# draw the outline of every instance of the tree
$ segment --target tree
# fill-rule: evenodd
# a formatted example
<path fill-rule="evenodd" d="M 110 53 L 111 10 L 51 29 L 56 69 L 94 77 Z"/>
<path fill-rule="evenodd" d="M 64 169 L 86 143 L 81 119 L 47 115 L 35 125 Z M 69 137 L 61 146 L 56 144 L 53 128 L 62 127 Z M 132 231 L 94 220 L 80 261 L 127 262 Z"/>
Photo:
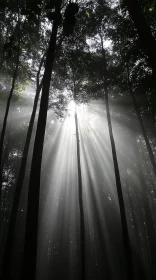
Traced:
<path fill-rule="evenodd" d="M 40 93 L 42 86 L 42 80 L 40 84 L 39 79 L 39 77 L 42 65 L 44 61 L 45 55 L 46 54 L 44 54 L 40 63 L 39 68 L 37 75 L 37 86 L 32 113 L 27 133 L 23 154 L 21 165 L 17 182 L 13 203 L 9 224 L 6 243 L 5 247 L 5 251 L 3 260 L 2 275 L 2 279 L 10 279 L 11 277 L 10 272 L 11 274 L 11 258 L 13 243 L 14 236 L 18 211 L 19 203 L 24 179 L 27 161 L 28 154 L 31 138 L 34 123 L 35 119 L 38 102 Z"/>
<path fill-rule="evenodd" d="M 75 74 L 73 71 L 73 81 L 74 85 L 73 89 L 74 89 L 73 95 L 75 103 L 75 120 L 76 134 L 77 152 L 77 156 L 78 174 L 78 179 L 79 195 L 79 199 L 80 217 L 80 227 L 81 249 L 81 279 L 84 280 L 85 280 L 86 270 L 86 260 L 85 262 L 86 255 L 86 251 L 85 232 L 85 222 L 84 215 L 83 198 L 82 179 L 81 171 L 80 152 L 79 135 L 78 122 L 77 109 L 76 90 Z"/>
<path fill-rule="evenodd" d="M 7 18 L 11 17 L 11 19 L 7 21 L 8 29 L 9 40 L 3 44 L 3 49 L 2 58 L 3 62 L 7 61 L 7 64 L 3 65 L 3 73 L 10 77 L 13 74 L 12 84 L 7 103 L 3 124 L 1 135 L 0 144 L 0 196 L 1 198 L 2 184 L 3 164 L 2 159 L 4 144 L 4 140 L 6 129 L 8 116 L 12 98 L 14 92 L 17 88 L 18 84 L 21 82 L 23 83 L 24 78 L 29 76 L 30 79 L 32 74 L 30 74 L 29 68 L 27 60 L 31 59 L 32 53 L 34 57 L 33 56 L 35 62 L 35 56 L 38 51 L 37 47 L 34 49 L 34 42 L 29 42 L 31 36 L 36 39 L 36 46 L 38 41 L 37 39 L 38 32 L 34 31 L 34 22 L 32 25 L 32 21 L 23 14 L 22 7 L 24 3 L 17 1 L 17 3 L 13 1 L 14 2 L 9 2 L 4 5 L 6 10 L 5 13 Z M 13 73 L 12 68 L 16 68 Z M 39 54 L 36 58 L 39 59 Z M 13 29 L 13 27 L 15 21 L 15 25 Z M 31 46 L 31 50 L 29 49 Z"/>
<path fill-rule="evenodd" d="M 55 57 L 56 43 L 57 34 L 59 26 L 61 22 L 61 11 L 62 1 L 60 0 L 54 4 L 55 8 L 55 12 L 52 16 L 53 16 L 53 25 L 49 45 L 47 52 L 45 70 L 43 78 L 43 84 L 39 114 L 36 134 L 33 153 L 31 169 L 29 188 L 28 195 L 28 203 L 26 223 L 25 239 L 24 252 L 24 257 L 22 275 L 22 280 L 30 277 L 30 279 L 35 279 L 36 266 L 37 244 L 38 215 L 39 205 L 40 180 L 42 156 L 44 139 L 46 123 L 48 104 L 49 93 L 51 78 L 52 71 Z M 71 30 L 69 26 L 65 26 L 64 29 L 64 34 L 66 31 L 69 36 L 69 32 L 68 27 L 69 27 L 71 34 L 73 30 Z M 74 16 L 79 10 L 75 10 L 77 11 L 70 15 L 69 14 L 64 18 L 66 19 Z M 67 4 L 65 12 L 69 7 Z M 69 24 L 73 25 L 73 21 Z M 30 269 L 28 272 L 28 265 Z M 29 255 L 31 251 L 31 256 Z"/>
<path fill-rule="evenodd" d="M 121 220 L 123 235 L 123 239 L 125 252 L 127 267 L 127 271 L 128 279 L 133 279 L 133 267 L 132 254 L 129 236 L 128 229 L 124 200 L 123 195 L 119 169 L 117 156 L 113 132 L 111 119 L 109 106 L 108 93 L 107 71 L 107 69 L 106 56 L 103 44 L 103 38 L 101 34 L 102 33 L 100 33 L 102 54 L 103 58 L 103 68 L 104 86 L 105 96 L 106 108 L 108 123 L 110 137 L 112 152 L 114 167 L 116 182 L 118 196 L 121 219 Z"/>
<path fill-rule="evenodd" d="M 2 183 L 2 168 L 3 170 L 2 163 L 2 155 L 4 143 L 4 138 L 6 129 L 7 121 L 10 105 L 10 104 L 12 97 L 15 86 L 15 84 L 17 77 L 19 65 L 20 57 L 20 40 L 21 42 L 20 33 L 20 23 L 19 12 L 18 10 L 18 15 L 17 30 L 17 42 L 18 40 L 17 47 L 17 56 L 16 61 L 15 68 L 13 76 L 12 84 L 8 99 L 5 114 L 3 124 L 0 141 L 0 198 L 1 200 Z"/>
<path fill-rule="evenodd" d="M 137 101 L 134 93 L 131 86 L 130 76 L 130 72 L 128 64 L 127 65 L 127 78 L 129 90 L 133 103 L 133 105 L 135 109 L 137 116 L 139 122 L 142 130 L 143 136 L 145 140 L 146 144 L 150 159 L 152 167 L 153 167 L 153 170 L 156 177 L 156 164 L 154 156 L 149 139 L 148 138 L 144 125 L 144 124 L 141 117 L 137 103 Z"/>
<path fill-rule="evenodd" d="M 13 240 L 15 231 L 17 217 L 20 198 L 24 179 L 25 175 L 27 161 L 30 143 L 34 124 L 36 113 L 39 98 L 42 87 L 43 80 L 42 78 L 40 82 L 40 73 L 43 66 L 46 54 L 46 52 L 45 52 L 42 57 L 37 74 L 36 83 L 37 84 L 36 89 L 36 94 L 35 96 L 33 108 L 30 120 L 28 129 L 25 143 L 23 153 L 20 169 L 16 186 L 15 192 L 12 209 L 10 218 L 5 249 L 5 252 L 3 260 L 2 275 L 2 279 L 10 279 L 11 275 L 10 276 L 11 268 L 11 256 L 13 244 Z M 62 43 L 63 37 L 61 37 L 57 47 L 57 52 L 60 48 Z"/>
<path fill-rule="evenodd" d="M 150 28 L 147 24 L 140 6 L 138 0 L 124 0 L 124 3 L 127 7 L 130 15 L 134 23 L 136 28 L 141 42 L 144 48 L 149 60 L 149 62 L 153 70 L 154 77 L 156 77 L 156 51 L 155 53 L 156 46 L 156 42 L 153 36 L 152 35 Z"/>
<path fill-rule="evenodd" d="M 131 96 L 138 120 L 140 124 L 142 131 L 146 144 L 148 150 L 151 163 L 155 176 L 156 174 L 156 165 L 153 152 L 147 134 L 138 106 L 135 92 L 140 91 L 142 95 L 144 95 L 150 91 L 153 98 L 153 90 L 154 86 L 151 78 L 149 72 L 148 66 L 144 59 L 144 55 L 141 51 L 137 36 L 131 29 L 132 27 L 130 22 L 128 18 L 122 19 L 122 26 L 120 22 L 122 18 L 118 18 L 116 23 L 117 24 L 115 32 L 111 36 L 115 43 L 113 48 L 114 52 L 114 58 L 116 62 L 115 68 L 113 65 L 112 68 L 112 79 L 115 79 L 114 84 L 117 86 L 119 83 L 119 89 L 123 92 L 129 92 Z M 121 31 L 126 29 L 130 34 L 128 39 L 128 34 L 124 34 L 126 33 Z M 151 111 L 155 111 L 153 107 Z M 135 66 L 138 62 L 138 67 Z M 118 57 L 115 53 L 117 51 Z M 128 30 L 129 25 L 129 32 Z"/>

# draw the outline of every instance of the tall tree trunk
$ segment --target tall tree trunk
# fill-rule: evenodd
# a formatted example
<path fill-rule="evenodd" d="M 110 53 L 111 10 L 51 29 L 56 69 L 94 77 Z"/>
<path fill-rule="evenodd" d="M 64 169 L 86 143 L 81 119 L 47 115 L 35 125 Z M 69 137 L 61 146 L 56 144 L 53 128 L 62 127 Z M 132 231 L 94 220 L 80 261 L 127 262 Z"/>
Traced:
<path fill-rule="evenodd" d="M 139 3 L 138 0 L 123 0 L 125 5 L 127 6 L 129 13 L 134 23 L 136 28 L 141 42 L 143 46 L 148 57 L 149 62 L 153 70 L 154 77 L 156 80 L 156 41 L 152 35 L 152 33 L 150 28 L 146 22 L 145 18 L 142 11 Z"/>
<path fill-rule="evenodd" d="M 26 138 L 20 169 L 19 173 L 16 187 L 15 192 L 12 209 L 9 223 L 7 236 L 5 249 L 2 268 L 2 274 L 1 279 L 6 280 L 10 280 L 11 278 L 11 258 L 13 243 L 15 231 L 17 217 L 19 204 L 21 193 L 22 188 L 25 175 L 26 166 L 27 162 L 28 154 L 33 128 L 34 123 L 36 114 L 37 106 L 41 89 L 42 87 L 42 80 L 40 84 L 39 81 L 39 77 L 42 65 L 43 64 L 46 53 L 42 57 L 37 75 L 37 88 L 35 97 L 34 102 L 32 113 L 30 120 Z"/>
<path fill-rule="evenodd" d="M 146 227 L 146 233 L 147 231 L 145 238 L 147 238 L 147 240 L 149 251 L 149 262 L 150 278 L 151 280 L 155 280 L 156 278 L 156 269 L 155 265 L 156 261 L 156 245 L 155 241 L 156 237 L 154 220 L 152 216 L 152 210 L 150 204 L 149 194 L 150 192 L 147 187 L 146 183 L 146 179 L 144 175 L 144 172 L 141 165 L 142 159 L 139 152 L 139 147 L 136 147 L 135 151 L 137 160 L 137 164 L 138 168 L 137 167 L 138 172 L 138 176 L 140 180 L 140 185 L 142 189 L 142 193 L 141 195 L 143 207 L 145 215 L 145 218 L 143 226 Z M 142 148 L 142 144 L 141 147 L 141 151 L 142 149 L 141 155 L 145 154 L 144 153 L 144 151 Z"/>
<path fill-rule="evenodd" d="M 46 54 L 45 52 L 41 60 L 38 71 L 37 76 L 37 86 L 32 113 L 30 120 L 26 138 L 21 165 L 18 177 L 13 204 L 9 223 L 7 237 L 4 256 L 3 260 L 2 273 L 2 280 L 7 280 L 11 279 L 11 273 L 10 275 L 11 269 L 11 256 L 13 244 L 15 230 L 17 217 L 20 198 L 25 174 L 28 155 L 32 132 L 36 114 L 37 106 L 41 89 L 43 84 L 43 78 L 40 84 L 39 79 L 39 78 L 41 70 Z M 64 38 L 65 37 L 61 37 L 57 47 L 57 53 L 58 51 Z"/>
<path fill-rule="evenodd" d="M 0 62 L 0 72 L 2 68 L 3 67 L 4 59 L 4 52 L 3 52 Z"/>
<path fill-rule="evenodd" d="M 80 154 L 79 131 L 78 126 L 77 107 L 75 82 L 75 78 L 73 78 L 74 82 L 74 92 L 75 110 L 75 119 L 76 135 L 77 153 L 77 157 L 78 175 L 78 186 L 79 194 L 78 192 L 79 200 L 80 218 L 80 236 L 81 260 L 81 280 L 85 280 L 86 270 L 85 259 L 86 255 L 85 251 L 86 253 L 85 246 L 86 248 L 85 235 L 85 220 L 84 216 L 83 199 L 83 195 L 82 182 L 81 163 L 80 158 Z"/>
<path fill-rule="evenodd" d="M 28 194 L 28 202 L 26 222 L 25 236 L 24 253 L 23 266 L 22 271 L 21 280 L 25 280 L 29 279 L 31 280 L 35 280 L 36 270 L 37 248 L 38 221 L 39 202 L 40 186 L 40 182 L 41 168 L 42 158 L 44 139 L 46 124 L 48 104 L 49 94 L 50 85 L 53 66 L 55 55 L 56 44 L 56 40 L 58 28 L 58 22 L 56 18 L 53 23 L 52 32 L 47 53 L 45 72 L 43 78 L 43 84 L 41 100 L 37 128 L 32 159 L 29 187 Z M 56 5 L 55 9 L 57 14 L 60 14 L 61 6 L 62 1 L 60 0 Z"/>
<path fill-rule="evenodd" d="M 0 61 L 0 72 L 2 69 L 5 57 L 5 54 L 3 49 L 2 54 Z M 4 46 L 8 39 L 9 28 L 7 26 L 6 35 L 5 42 L 3 43 L 3 47 Z"/>
<path fill-rule="evenodd" d="M 122 229 L 124 246 L 126 260 L 127 268 L 127 279 L 132 280 L 133 280 L 133 273 L 134 275 L 133 268 L 133 263 L 131 247 L 128 230 L 128 226 L 127 223 L 125 206 L 122 189 L 120 174 L 116 150 L 115 142 L 113 132 L 111 119 L 110 112 L 108 95 L 107 74 L 107 65 L 105 51 L 103 44 L 103 39 L 101 33 L 100 33 L 102 54 L 103 56 L 103 67 L 104 87 L 105 96 L 106 108 L 107 118 L 108 122 L 108 126 L 111 144 L 112 154 L 113 158 L 114 168 L 116 183 L 119 205 L 121 220 Z"/>
<path fill-rule="evenodd" d="M 0 142 L 0 198 L 1 200 L 2 188 L 2 177 L 3 169 L 2 156 L 3 152 L 4 140 L 6 129 L 7 122 L 10 106 L 12 97 L 14 90 L 17 77 L 19 65 L 20 55 L 20 36 L 18 33 L 18 42 L 17 59 L 15 69 L 13 76 L 12 84 L 8 99 L 5 114 L 3 124 L 1 135 Z"/>
<path fill-rule="evenodd" d="M 149 155 L 151 164 L 153 168 L 153 171 L 156 178 L 156 164 L 154 156 L 151 145 L 148 138 L 145 127 L 144 128 L 144 124 L 141 116 L 140 113 L 135 95 L 132 89 L 130 79 L 129 67 L 127 64 L 127 74 L 128 86 L 129 90 L 133 103 L 134 109 L 135 109 L 138 120 L 141 127 L 142 133 L 145 140 L 146 145 Z"/>

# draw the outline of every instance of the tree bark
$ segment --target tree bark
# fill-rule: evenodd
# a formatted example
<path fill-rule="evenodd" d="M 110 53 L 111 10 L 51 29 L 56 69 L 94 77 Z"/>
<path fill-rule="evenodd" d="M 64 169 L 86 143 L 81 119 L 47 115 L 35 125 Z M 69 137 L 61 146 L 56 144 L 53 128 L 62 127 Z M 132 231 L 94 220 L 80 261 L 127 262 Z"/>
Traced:
<path fill-rule="evenodd" d="M 73 73 L 74 88 L 74 92 L 75 110 L 75 118 L 76 136 L 77 152 L 77 156 L 78 174 L 78 190 L 79 200 L 80 218 L 80 237 L 81 261 L 81 280 L 85 280 L 86 272 L 86 264 L 85 260 L 86 254 L 86 250 L 85 231 L 85 220 L 84 215 L 83 198 L 82 179 L 81 167 L 80 154 L 79 132 L 78 125 L 77 109 L 76 98 L 75 79 Z"/>
<path fill-rule="evenodd" d="M 11 269 L 11 256 L 13 244 L 15 230 L 18 211 L 18 210 L 20 199 L 23 183 L 25 174 L 28 155 L 32 132 L 35 119 L 38 102 L 40 93 L 43 83 L 43 78 L 40 84 L 39 79 L 41 68 L 43 64 L 46 53 L 44 53 L 41 60 L 38 71 L 37 76 L 37 86 L 32 113 L 30 120 L 26 138 L 21 165 L 18 177 L 13 204 L 9 223 L 7 237 L 4 256 L 3 260 L 2 273 L 2 280 L 7 280 L 11 279 L 11 273 L 10 275 Z M 57 47 L 57 53 L 58 51 L 64 38 L 65 37 L 61 37 Z"/>
<path fill-rule="evenodd" d="M 128 86 L 129 90 L 133 103 L 134 108 L 136 112 L 137 117 L 142 131 L 143 136 L 145 140 L 146 145 L 149 155 L 150 160 L 153 170 L 155 176 L 156 178 L 156 164 L 155 159 L 150 142 L 149 141 L 143 121 L 139 111 L 138 105 L 133 91 L 131 86 L 129 74 L 129 68 L 127 64 L 127 72 Z"/>
<path fill-rule="evenodd" d="M 3 52 L 0 62 L 0 72 L 2 68 L 3 67 L 4 59 L 4 52 Z"/>
<path fill-rule="evenodd" d="M 3 152 L 4 140 L 6 129 L 8 116 L 10 107 L 11 101 L 15 86 L 17 76 L 18 72 L 20 57 L 20 38 L 18 38 L 18 43 L 17 58 L 15 70 L 13 76 L 12 84 L 11 88 L 7 102 L 6 110 L 5 112 L 3 124 L 1 135 L 0 142 L 0 198 L 1 200 L 2 188 L 2 177 L 3 169 L 2 158 Z"/>
<path fill-rule="evenodd" d="M 53 25 L 52 32 L 50 40 L 47 54 L 45 72 L 43 78 L 43 84 L 39 115 L 36 134 L 33 153 L 31 169 L 29 186 L 28 195 L 28 202 L 26 222 L 25 236 L 24 253 L 23 265 L 21 277 L 21 280 L 35 280 L 36 270 L 37 246 L 38 222 L 39 201 L 40 187 L 40 182 L 41 168 L 42 158 L 44 139 L 46 124 L 48 104 L 49 94 L 50 85 L 53 66 L 55 55 L 56 44 L 56 40 L 58 28 L 58 24 L 57 20 L 54 20 Z M 56 13 L 60 13 L 61 5 L 62 1 L 60 0 L 57 4 L 55 9 Z"/>
<path fill-rule="evenodd" d="M 6 242 L 2 268 L 2 277 L 1 275 L 2 280 L 10 280 L 11 278 L 11 258 L 13 243 L 16 225 L 17 216 L 18 214 L 18 210 L 21 193 L 22 188 L 25 174 L 28 155 L 32 132 L 36 114 L 37 106 L 41 89 L 42 87 L 42 80 L 40 84 L 39 83 L 39 77 L 42 65 L 44 61 L 45 54 L 44 54 L 41 60 L 39 68 L 37 75 L 37 88 L 35 97 L 34 102 L 32 113 L 30 120 L 26 138 L 20 169 L 17 182 L 13 203 L 11 214 L 9 222 L 8 230 Z"/>
<path fill-rule="evenodd" d="M 107 74 L 107 65 L 105 52 L 103 44 L 103 39 L 101 34 L 99 34 L 101 39 L 101 45 L 103 60 L 103 68 L 104 88 L 105 95 L 106 109 L 108 124 L 108 126 L 111 144 L 112 153 L 113 159 L 115 176 L 117 191 L 118 198 L 119 202 L 119 206 L 121 219 L 122 230 L 123 236 L 123 240 L 125 253 L 127 268 L 127 279 L 129 280 L 133 280 L 133 273 L 134 275 L 133 268 L 133 263 L 131 247 L 129 236 L 127 221 L 126 214 L 125 206 L 122 189 L 120 174 L 117 156 L 115 142 L 113 132 L 111 119 L 110 112 L 108 95 Z"/>
<path fill-rule="evenodd" d="M 144 175 L 144 172 L 141 165 L 142 159 L 140 156 L 139 149 L 139 147 L 138 146 L 135 150 L 137 160 L 137 164 L 138 168 L 137 167 L 138 172 L 138 176 L 140 180 L 140 184 L 142 191 L 142 195 L 141 195 L 143 207 L 145 214 L 145 221 L 143 226 L 146 228 L 146 233 L 145 237 L 147 240 L 149 251 L 149 262 L 150 278 L 151 280 L 155 280 L 156 278 L 156 265 L 155 267 L 156 259 L 156 255 L 155 253 L 156 249 L 156 245 L 155 240 L 156 238 L 154 221 L 152 217 L 152 210 L 150 204 L 149 196 L 149 192 L 146 183 L 146 179 Z M 142 148 L 142 144 L 141 146 L 141 150 L 142 150 L 141 154 L 143 155 L 144 151 Z"/>

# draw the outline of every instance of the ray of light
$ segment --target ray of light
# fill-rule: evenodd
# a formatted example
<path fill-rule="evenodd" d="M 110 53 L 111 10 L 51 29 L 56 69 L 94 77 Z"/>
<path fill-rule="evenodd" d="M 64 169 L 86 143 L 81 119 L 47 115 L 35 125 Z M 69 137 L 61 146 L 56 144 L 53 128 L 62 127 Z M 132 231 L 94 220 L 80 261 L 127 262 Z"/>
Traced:
<path fill-rule="evenodd" d="M 69 116 L 61 122 L 55 118 L 52 110 L 49 110 L 47 124 L 42 167 L 41 192 L 39 222 L 37 279 L 61 279 L 62 273 L 65 279 L 69 279 L 80 280 L 80 239 L 78 195 L 78 183 L 76 149 L 76 141 L 74 115 L 74 104 L 69 104 Z M 107 274 L 109 280 L 118 277 L 118 279 L 125 279 L 124 264 L 124 256 L 122 248 L 122 238 L 118 203 L 113 169 L 113 165 L 105 110 L 104 101 L 95 101 L 88 105 L 83 105 L 78 108 L 78 116 L 80 136 L 81 161 L 83 188 L 83 200 L 85 212 L 85 224 L 87 243 L 87 251 L 86 258 L 88 279 L 105 279 Z M 150 213 L 155 224 L 154 214 L 156 207 L 154 178 L 152 173 L 146 148 L 141 138 L 140 142 L 136 142 L 140 133 L 137 121 L 132 111 L 124 110 L 120 110 L 120 104 L 114 106 L 112 101 L 112 114 L 113 128 L 116 144 L 125 202 L 130 235 L 133 248 L 136 253 L 138 251 L 139 259 L 147 271 L 151 257 L 150 249 L 152 245 L 149 239 L 151 232 L 147 223 L 147 217 Z M 23 210 L 18 222 L 23 221 L 26 210 L 26 202 L 24 207 L 20 208 Z M 13 136 L 23 137 L 19 126 Z M 25 196 L 26 190 L 24 188 L 21 203 L 26 200 Z M 17 237 L 17 242 L 20 247 L 20 233 L 19 231 Z M 140 179 L 142 175 L 144 182 Z M 130 121 L 133 120 L 133 127 Z M 147 188 L 145 197 L 145 187 Z"/>

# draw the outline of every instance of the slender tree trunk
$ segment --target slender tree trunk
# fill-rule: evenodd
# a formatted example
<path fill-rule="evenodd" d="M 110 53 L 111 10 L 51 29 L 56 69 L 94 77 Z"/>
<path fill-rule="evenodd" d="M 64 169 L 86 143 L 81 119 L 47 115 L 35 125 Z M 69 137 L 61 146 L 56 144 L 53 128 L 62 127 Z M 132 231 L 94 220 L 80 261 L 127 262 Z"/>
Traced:
<path fill-rule="evenodd" d="M 4 59 L 4 52 L 3 52 L 0 62 L 0 72 L 2 68 L 3 67 Z"/>
<path fill-rule="evenodd" d="M 3 65 L 5 56 L 4 49 L 2 52 L 2 56 L 0 60 L 0 70 L 1 72 Z M 4 44 L 3 42 L 3 47 L 5 43 L 6 43 L 8 39 L 8 31 L 9 33 L 8 27 L 6 31 L 6 36 Z"/>
<path fill-rule="evenodd" d="M 149 196 L 149 192 L 147 187 L 145 184 L 146 180 L 145 179 L 144 172 L 143 172 L 141 163 L 142 159 L 139 152 L 138 147 L 136 147 L 135 151 L 137 160 L 137 164 L 138 168 L 137 167 L 138 172 L 138 176 L 140 180 L 140 185 L 142 189 L 142 195 L 141 193 L 142 202 L 145 214 L 145 218 L 143 226 L 147 228 L 147 232 L 146 236 L 149 249 L 149 264 L 150 274 L 151 280 L 155 280 L 156 278 L 156 269 L 155 265 L 156 261 L 156 245 L 155 241 L 156 237 L 155 229 L 154 220 L 152 217 L 152 211 L 150 205 Z M 144 153 L 141 146 L 142 154 Z"/>
<path fill-rule="evenodd" d="M 36 114 L 37 106 L 41 89 L 43 84 L 43 78 L 40 84 L 39 80 L 40 72 L 43 64 L 46 53 L 42 56 L 42 57 L 37 75 L 37 88 L 32 112 L 26 138 L 21 165 L 20 169 L 17 183 L 15 193 L 9 224 L 7 237 L 4 256 L 3 260 L 2 273 L 2 280 L 10 280 L 11 278 L 10 271 L 11 273 L 11 256 L 13 244 L 15 230 L 17 217 L 20 198 L 24 179 L 27 161 L 29 148 L 31 139 L 32 132 Z M 57 47 L 57 51 L 58 51 L 62 43 L 64 37 L 62 37 L 59 42 Z"/>
<path fill-rule="evenodd" d="M 86 267 L 85 262 L 86 252 L 85 247 L 86 249 L 85 232 L 85 220 L 84 215 L 83 198 L 82 179 L 81 167 L 80 154 L 79 132 L 78 125 L 77 109 L 76 98 L 75 79 L 74 77 L 74 92 L 75 110 L 75 119 L 76 135 L 77 153 L 77 157 L 78 175 L 78 186 L 79 194 L 78 192 L 79 200 L 80 218 L 80 241 L 81 259 L 81 280 L 85 280 L 86 271 Z"/>
<path fill-rule="evenodd" d="M 127 7 L 130 15 L 134 23 L 136 28 L 141 42 L 143 46 L 148 57 L 149 62 L 153 70 L 154 77 L 156 80 L 156 41 L 152 35 L 151 29 L 150 28 L 146 22 L 138 0 L 124 0 L 124 3 Z"/>
<path fill-rule="evenodd" d="M 116 183 L 119 205 L 121 220 L 122 229 L 124 246 L 126 260 L 127 266 L 127 279 L 132 280 L 133 280 L 133 273 L 134 275 L 133 268 L 133 263 L 131 247 L 129 236 L 127 221 L 126 214 L 125 206 L 122 189 L 120 174 L 117 156 L 115 142 L 113 132 L 111 119 L 110 112 L 108 95 L 107 76 L 107 65 L 106 61 L 105 52 L 103 44 L 103 39 L 101 34 L 99 34 L 101 39 L 101 44 L 103 59 L 104 67 L 103 67 L 104 87 L 105 96 L 106 108 L 107 118 L 108 122 L 108 126 L 111 144 L 112 154 L 113 158 L 114 168 Z"/>
<path fill-rule="evenodd" d="M 26 222 L 25 238 L 23 267 L 22 271 L 21 280 L 35 280 L 36 270 L 37 248 L 38 221 L 39 202 L 40 186 L 40 182 L 41 168 L 42 158 L 44 139 L 46 124 L 48 104 L 49 92 L 52 72 L 55 55 L 56 44 L 56 40 L 58 28 L 58 24 L 57 20 L 54 20 L 53 25 L 52 32 L 49 44 L 47 55 L 45 71 L 43 79 L 43 84 L 39 115 L 36 134 L 33 153 L 31 169 L 29 186 L 28 195 L 28 202 Z M 57 3 L 56 8 L 56 13 L 60 14 L 61 5 L 62 1 L 61 0 Z"/>
<path fill-rule="evenodd" d="M 11 278 L 11 258 L 13 243 L 15 230 L 18 211 L 19 204 L 21 193 L 22 188 L 25 175 L 26 166 L 27 162 L 28 154 L 33 128 L 34 123 L 36 114 L 37 106 L 41 89 L 42 87 L 42 80 L 40 84 L 39 83 L 39 77 L 42 65 L 43 65 L 44 60 L 46 53 L 42 57 L 37 75 L 37 88 L 35 97 L 34 102 L 33 109 L 27 133 L 21 164 L 19 173 L 16 187 L 15 192 L 12 209 L 9 223 L 7 236 L 5 250 L 4 254 L 2 270 L 2 274 L 1 278 L 4 280 L 10 280 Z"/>
<path fill-rule="evenodd" d="M 18 41 L 18 45 L 17 58 L 16 65 L 13 77 L 11 90 L 10 91 L 7 103 L 4 119 L 3 124 L 1 135 L 0 142 L 0 198 L 1 200 L 2 188 L 2 174 L 3 170 L 2 157 L 3 152 L 4 140 L 6 129 L 7 122 L 8 116 L 9 111 L 12 97 L 14 90 L 17 77 L 19 65 L 20 53 L 20 37 Z"/>
<path fill-rule="evenodd" d="M 144 124 L 141 116 L 140 113 L 137 102 L 135 96 L 135 95 L 132 89 L 130 81 L 129 68 L 127 64 L 127 72 L 128 86 L 129 90 L 133 103 L 133 105 L 135 109 L 139 123 L 141 127 L 142 133 L 145 140 L 146 145 L 149 155 L 151 164 L 153 168 L 153 171 L 156 179 L 156 164 L 154 156 L 151 145 L 148 138 L 145 127 L 144 128 Z"/>

